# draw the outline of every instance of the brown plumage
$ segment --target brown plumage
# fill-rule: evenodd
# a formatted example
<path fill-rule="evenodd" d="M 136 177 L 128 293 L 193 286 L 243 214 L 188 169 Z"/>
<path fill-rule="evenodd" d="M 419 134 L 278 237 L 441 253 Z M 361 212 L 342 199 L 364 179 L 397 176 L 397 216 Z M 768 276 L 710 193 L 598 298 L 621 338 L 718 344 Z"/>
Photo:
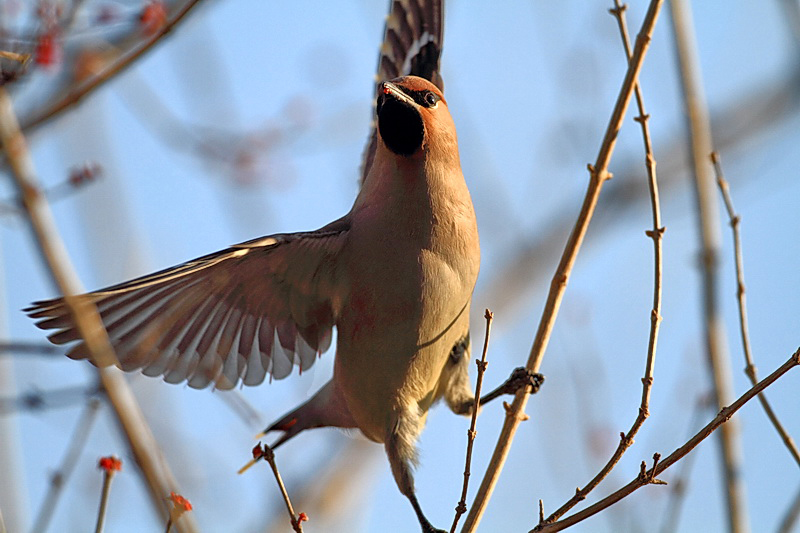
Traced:
<path fill-rule="evenodd" d="M 276 446 L 308 428 L 327 426 L 358 428 L 371 440 L 384 444 L 399 490 L 410 499 L 424 531 L 435 531 L 423 514 L 414 494 L 412 467 L 416 460 L 416 443 L 431 404 L 443 397 L 456 414 L 470 414 L 473 402 L 468 373 L 470 299 L 478 275 L 480 251 L 473 205 L 460 168 L 455 127 L 442 92 L 427 80 L 405 76 L 380 85 L 378 108 L 379 143 L 363 186 L 349 214 L 316 231 L 262 237 L 138 279 L 84 295 L 97 306 L 123 368 L 200 388 L 210 385 L 228 390 L 240 382 L 256 386 L 269 374 L 278 380 L 288 375 L 295 364 L 306 370 L 329 346 L 334 325 L 338 330 L 334 376 L 314 397 L 267 429 L 284 432 Z M 49 338 L 58 345 L 80 340 L 63 300 L 39 301 L 26 310 L 42 329 L 57 329 Z M 67 354 L 75 360 L 88 357 L 83 342 Z M 530 380 L 519 376 L 499 392 L 509 392 Z"/>

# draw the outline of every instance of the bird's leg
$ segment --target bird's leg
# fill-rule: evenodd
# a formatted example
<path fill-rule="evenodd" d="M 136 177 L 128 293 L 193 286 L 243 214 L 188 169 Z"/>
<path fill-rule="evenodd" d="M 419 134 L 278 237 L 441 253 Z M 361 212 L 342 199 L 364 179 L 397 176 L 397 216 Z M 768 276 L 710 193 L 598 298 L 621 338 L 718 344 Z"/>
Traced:
<path fill-rule="evenodd" d="M 408 498 L 416 514 L 423 533 L 447 533 L 442 530 L 435 528 L 425 516 L 415 494 L 414 481 L 412 469 L 417 462 L 417 452 L 415 443 L 423 427 L 423 420 L 421 416 L 409 409 L 399 415 L 385 442 L 385 447 L 393 475 L 401 493 Z"/>
<path fill-rule="evenodd" d="M 462 415 L 470 415 L 473 410 L 475 401 L 469 379 L 468 368 L 469 364 L 470 344 L 469 333 L 453 346 L 447 363 L 440 378 L 443 382 L 443 392 L 446 402 L 454 413 Z M 544 376 L 540 374 L 531 372 L 522 366 L 514 370 L 511 375 L 500 387 L 481 397 L 480 402 L 481 406 L 498 397 L 507 394 L 514 394 L 521 388 L 530 386 L 529 392 L 532 394 L 537 392 L 544 381 Z"/>

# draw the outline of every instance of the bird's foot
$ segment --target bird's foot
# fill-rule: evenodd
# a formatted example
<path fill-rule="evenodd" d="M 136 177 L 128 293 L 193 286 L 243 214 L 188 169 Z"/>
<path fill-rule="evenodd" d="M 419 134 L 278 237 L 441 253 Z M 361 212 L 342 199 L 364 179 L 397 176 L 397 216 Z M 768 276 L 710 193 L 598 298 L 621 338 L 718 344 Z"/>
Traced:
<path fill-rule="evenodd" d="M 538 392 L 545 379 L 543 375 L 538 373 L 533 372 L 524 367 L 519 367 L 514 369 L 511 375 L 501 387 L 502 394 L 514 394 L 522 388 L 530 386 L 529 393 L 534 394 Z"/>

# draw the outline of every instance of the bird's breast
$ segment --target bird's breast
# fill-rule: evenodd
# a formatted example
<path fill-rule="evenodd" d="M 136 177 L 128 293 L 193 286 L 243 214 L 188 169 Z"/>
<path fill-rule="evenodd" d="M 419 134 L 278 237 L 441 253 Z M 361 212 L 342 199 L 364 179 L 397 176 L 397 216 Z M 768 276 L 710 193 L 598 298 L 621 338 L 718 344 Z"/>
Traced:
<path fill-rule="evenodd" d="M 456 209 L 430 202 L 422 206 L 411 206 L 392 212 L 390 208 L 366 206 L 354 216 L 345 256 L 347 289 L 338 323 L 338 340 L 335 376 L 348 400 L 348 406 L 362 431 L 371 439 L 382 441 L 394 410 L 401 404 L 420 404 L 426 409 L 442 368 L 453 345 L 466 334 L 468 327 L 469 304 L 479 268 L 479 252 L 472 204 Z"/>

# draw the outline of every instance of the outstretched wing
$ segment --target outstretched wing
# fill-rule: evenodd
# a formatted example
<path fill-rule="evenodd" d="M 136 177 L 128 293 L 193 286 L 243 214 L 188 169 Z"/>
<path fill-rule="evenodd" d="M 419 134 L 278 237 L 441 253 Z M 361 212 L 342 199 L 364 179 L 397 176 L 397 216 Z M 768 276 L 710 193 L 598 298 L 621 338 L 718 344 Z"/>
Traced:
<path fill-rule="evenodd" d="M 443 9 L 442 0 L 392 0 L 386 21 L 383 43 L 380 50 L 376 79 L 377 84 L 400 76 L 413 75 L 429 80 L 443 91 L 443 82 L 439 69 L 439 65 L 443 42 Z M 367 145 L 364 153 L 361 178 L 362 184 L 368 174 L 377 146 L 377 126 L 373 107 L 373 121 Z M 377 99 L 377 86 L 373 106 Z"/>
<path fill-rule="evenodd" d="M 142 368 L 149 377 L 163 375 L 166 382 L 177 383 L 187 381 L 192 388 L 203 388 L 212 383 L 219 389 L 232 389 L 240 379 L 247 385 L 258 385 L 268 373 L 277 379 L 287 377 L 295 363 L 303 370 L 310 368 L 317 356 L 328 349 L 335 320 L 335 260 L 347 236 L 349 221 L 343 218 L 317 231 L 274 235 L 249 241 L 162 271 L 85 295 L 96 305 L 124 371 Z M 48 338 L 57 345 L 81 340 L 64 302 L 61 298 L 33 303 L 26 311 L 42 329 L 58 329 Z M 68 352 L 69 358 L 80 359 L 89 357 L 82 341 Z"/>

